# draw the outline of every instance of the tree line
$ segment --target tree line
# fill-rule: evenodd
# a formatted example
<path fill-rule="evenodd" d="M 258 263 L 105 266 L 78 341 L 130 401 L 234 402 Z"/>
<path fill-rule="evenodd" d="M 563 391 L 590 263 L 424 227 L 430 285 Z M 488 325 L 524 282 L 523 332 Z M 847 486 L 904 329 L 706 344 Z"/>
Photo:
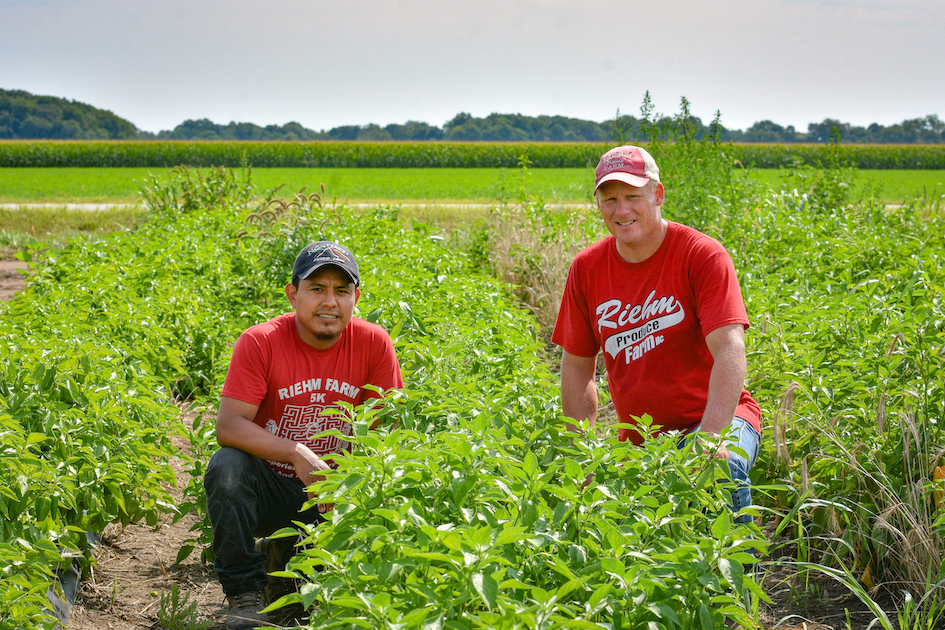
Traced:
<path fill-rule="evenodd" d="M 315 132 L 296 122 L 263 126 L 245 122 L 221 125 L 207 119 L 187 120 L 173 129 L 153 133 L 140 130 L 132 123 L 112 113 L 86 104 L 50 96 L 35 96 L 25 91 L 0 90 L 0 139 L 127 139 L 305 141 L 320 140 L 409 141 L 573 142 L 646 141 L 650 132 L 672 122 L 670 117 L 658 117 L 650 121 L 617 113 L 613 119 L 597 122 L 561 116 L 531 116 L 493 113 L 481 119 L 462 112 L 440 127 L 417 121 L 382 126 L 375 124 L 341 126 Z M 825 143 L 837 136 L 845 143 L 897 144 L 945 144 L 945 123 L 934 114 L 922 118 L 909 119 L 894 125 L 884 126 L 876 123 L 863 127 L 831 119 L 809 124 L 805 132 L 764 119 L 745 130 L 728 129 L 721 125 L 704 124 L 698 117 L 690 116 L 688 123 L 696 138 L 716 133 L 722 141 L 761 143 Z"/>
<path fill-rule="evenodd" d="M 25 91 L 0 89 L 0 139 L 136 139 L 141 137 L 141 133 L 134 124 L 106 110 L 102 110 L 87 104 L 56 97 L 34 95 Z"/>

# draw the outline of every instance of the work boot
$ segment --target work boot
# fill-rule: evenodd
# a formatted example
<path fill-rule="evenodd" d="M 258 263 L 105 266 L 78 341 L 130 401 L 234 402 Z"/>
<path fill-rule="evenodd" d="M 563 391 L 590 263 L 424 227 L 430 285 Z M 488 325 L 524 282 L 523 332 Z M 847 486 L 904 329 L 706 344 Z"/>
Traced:
<path fill-rule="evenodd" d="M 264 538 L 257 541 L 255 549 L 267 555 L 265 567 L 267 574 L 285 570 L 287 562 L 295 554 L 295 546 L 298 541 L 298 536 L 272 539 Z M 266 595 L 269 602 L 273 602 L 285 595 L 297 590 L 296 580 L 290 578 L 276 577 L 270 575 L 268 584 L 266 588 Z"/>
<path fill-rule="evenodd" d="M 227 597 L 229 604 L 226 626 L 228 630 L 255 628 L 262 625 L 268 625 L 268 615 L 262 611 L 267 605 L 264 591 L 249 591 Z"/>

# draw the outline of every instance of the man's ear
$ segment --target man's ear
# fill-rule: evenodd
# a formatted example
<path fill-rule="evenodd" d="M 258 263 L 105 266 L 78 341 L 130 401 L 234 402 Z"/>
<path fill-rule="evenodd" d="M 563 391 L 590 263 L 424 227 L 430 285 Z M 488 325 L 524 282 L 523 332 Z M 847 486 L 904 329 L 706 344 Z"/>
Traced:
<path fill-rule="evenodd" d="M 293 309 L 296 308 L 296 299 L 298 290 L 292 283 L 288 283 L 285 288 L 285 292 L 289 302 Z"/>
<path fill-rule="evenodd" d="M 360 289 L 356 287 L 355 292 L 355 303 L 356 305 L 359 300 L 361 295 L 361 293 Z"/>
<path fill-rule="evenodd" d="M 655 190 L 656 200 L 656 205 L 660 207 L 663 203 L 665 198 L 665 192 L 662 183 L 657 183 L 656 192 Z"/>

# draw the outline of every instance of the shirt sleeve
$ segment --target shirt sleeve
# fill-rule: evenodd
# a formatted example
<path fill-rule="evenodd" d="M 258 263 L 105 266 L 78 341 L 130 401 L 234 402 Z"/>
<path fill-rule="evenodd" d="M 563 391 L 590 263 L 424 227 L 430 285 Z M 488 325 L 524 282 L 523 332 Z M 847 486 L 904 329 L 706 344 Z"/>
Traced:
<path fill-rule="evenodd" d="M 385 391 L 394 388 L 403 388 L 403 382 L 401 370 L 392 341 L 388 333 L 382 329 L 378 328 L 374 336 L 374 345 L 378 349 L 367 382 Z M 372 398 L 377 394 L 372 390 L 367 390 L 365 398 Z"/>
<path fill-rule="evenodd" d="M 716 248 L 706 253 L 702 264 L 694 266 L 695 271 L 692 278 L 698 316 L 704 336 L 723 326 L 736 323 L 741 324 L 747 329 L 749 322 L 733 262 L 730 256 L 720 244 L 716 243 Z"/>
<path fill-rule="evenodd" d="M 582 288 L 582 282 L 579 277 L 581 272 L 578 259 L 574 260 L 569 271 L 559 311 L 552 336 L 552 342 L 574 355 L 586 357 L 595 357 L 599 351 L 600 345 L 593 333 L 593 327 L 587 305 L 587 298 Z"/>
<path fill-rule="evenodd" d="M 268 390 L 267 378 L 270 354 L 264 346 L 263 340 L 254 336 L 247 331 L 240 335 L 235 346 L 221 395 L 259 406 Z"/>

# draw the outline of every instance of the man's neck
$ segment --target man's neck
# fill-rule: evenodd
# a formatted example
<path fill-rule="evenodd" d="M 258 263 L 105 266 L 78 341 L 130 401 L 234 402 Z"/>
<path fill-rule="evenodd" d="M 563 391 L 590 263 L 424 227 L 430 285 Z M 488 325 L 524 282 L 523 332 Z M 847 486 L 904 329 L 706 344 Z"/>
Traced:
<path fill-rule="evenodd" d="M 652 236 L 643 243 L 637 246 L 629 246 L 616 240 L 616 246 L 618 254 L 621 258 L 631 263 L 638 263 L 643 262 L 655 254 L 659 249 L 665 239 L 668 229 L 668 220 L 661 219 L 660 227 L 657 233 Z"/>

